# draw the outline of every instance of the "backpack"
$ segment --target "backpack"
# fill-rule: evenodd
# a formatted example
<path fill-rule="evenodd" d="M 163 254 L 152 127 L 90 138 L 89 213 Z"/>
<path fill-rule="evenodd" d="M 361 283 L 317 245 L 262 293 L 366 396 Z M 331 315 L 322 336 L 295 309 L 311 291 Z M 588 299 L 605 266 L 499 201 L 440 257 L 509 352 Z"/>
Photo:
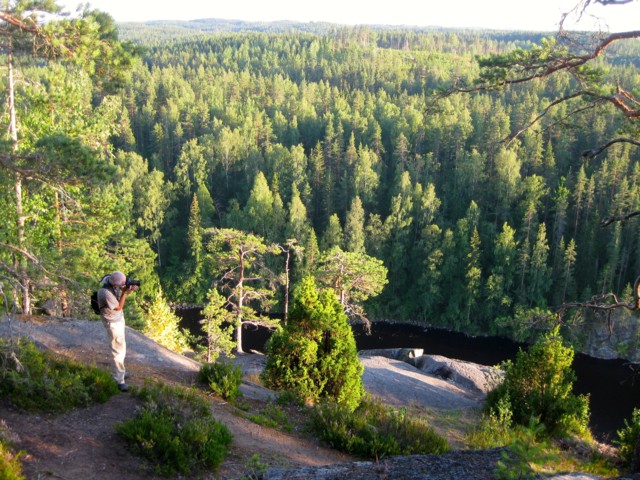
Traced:
<path fill-rule="evenodd" d="M 101 313 L 100 308 L 98 302 L 98 291 L 94 291 L 91 296 L 91 305 L 92 309 L 95 314 L 100 315 Z"/>
<path fill-rule="evenodd" d="M 90 298 L 91 298 L 91 307 L 94 313 L 98 315 L 101 315 L 100 307 L 98 301 L 98 291 L 93 291 L 93 292 Z M 106 286 L 104 282 L 108 275 L 104 275 L 106 276 L 103 276 L 100 282 L 102 287 Z"/>

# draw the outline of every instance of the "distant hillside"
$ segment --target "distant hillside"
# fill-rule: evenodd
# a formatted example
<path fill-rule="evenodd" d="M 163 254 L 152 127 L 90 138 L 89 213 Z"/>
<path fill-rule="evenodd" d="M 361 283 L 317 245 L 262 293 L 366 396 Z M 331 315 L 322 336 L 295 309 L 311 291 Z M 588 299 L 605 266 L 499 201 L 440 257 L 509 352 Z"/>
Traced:
<path fill-rule="evenodd" d="M 120 35 L 122 39 L 134 41 L 165 40 L 173 40 L 183 38 L 188 38 L 215 33 L 255 32 L 276 34 L 300 32 L 320 35 L 324 35 L 343 29 L 355 30 L 362 29 L 377 31 L 400 31 L 419 33 L 450 32 L 462 33 L 481 32 L 497 39 L 508 41 L 516 39 L 520 40 L 537 41 L 544 36 L 539 32 L 525 32 L 482 30 L 471 30 L 455 29 L 433 26 L 426 27 L 422 26 L 371 25 L 351 26 L 325 22 L 299 22 L 286 20 L 270 22 L 256 22 L 211 18 L 186 21 L 172 20 L 161 20 L 145 22 L 128 22 L 119 24 Z"/>
<path fill-rule="evenodd" d="M 131 22 L 119 24 L 120 34 L 123 39 L 132 40 L 143 38 L 168 38 L 190 37 L 201 34 L 208 34 L 218 32 L 249 32 L 280 33 L 301 32 L 317 34 L 325 34 L 341 26 L 340 25 L 323 22 L 306 22 L 308 23 L 289 21 L 263 22 L 249 22 L 245 21 L 209 18 L 188 21 L 164 20 L 136 23 Z"/>

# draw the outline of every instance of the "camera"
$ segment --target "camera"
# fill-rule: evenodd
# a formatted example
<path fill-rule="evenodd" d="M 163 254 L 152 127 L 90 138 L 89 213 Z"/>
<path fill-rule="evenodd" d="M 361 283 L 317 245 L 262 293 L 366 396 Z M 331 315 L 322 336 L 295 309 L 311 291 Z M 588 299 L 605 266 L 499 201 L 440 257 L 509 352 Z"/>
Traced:
<path fill-rule="evenodd" d="M 136 286 L 140 287 L 141 285 L 141 281 L 139 280 L 132 279 L 129 277 L 126 278 L 126 283 L 125 287 L 128 288 L 132 286 Z"/>

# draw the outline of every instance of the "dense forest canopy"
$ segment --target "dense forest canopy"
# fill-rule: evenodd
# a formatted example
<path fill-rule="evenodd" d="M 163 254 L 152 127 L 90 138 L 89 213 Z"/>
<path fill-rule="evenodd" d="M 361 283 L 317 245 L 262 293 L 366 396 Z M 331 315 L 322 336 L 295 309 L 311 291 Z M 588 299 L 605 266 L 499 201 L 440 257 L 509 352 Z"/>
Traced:
<path fill-rule="evenodd" d="M 471 84 L 479 73 L 478 56 L 531 48 L 546 36 L 527 32 L 415 30 L 317 25 L 304 31 L 289 26 L 281 31 L 220 31 L 212 24 L 209 33 L 179 25 L 121 25 L 121 35 L 144 48 L 118 93 L 101 94 L 80 69 L 64 69 L 54 61 L 22 60 L 16 93 L 22 144 L 35 143 L 41 132 L 79 139 L 112 174 L 105 182 L 96 175 L 61 189 L 32 179 L 26 182 L 25 210 L 30 233 L 25 241 L 40 265 L 67 272 L 63 280 L 41 270 L 33 273 L 41 285 L 31 293 L 40 305 L 61 285 L 70 286 L 71 310 L 84 308 L 81 293 L 114 265 L 144 280 L 133 306 L 139 308 L 161 288 L 172 303 L 202 304 L 218 276 L 212 239 L 220 228 L 250 232 L 272 245 L 296 240 L 290 267 L 292 283 L 321 270 L 333 248 L 381 262 L 388 271 L 380 294 L 363 297 L 368 318 L 419 322 L 473 333 L 515 334 L 518 320 L 554 309 L 564 302 L 611 291 L 628 293 L 640 269 L 640 226 L 633 222 L 602 230 L 601 218 L 640 209 L 640 149 L 628 144 L 615 145 L 593 159 L 581 153 L 637 127 L 606 102 L 582 109 L 577 101 L 563 103 L 513 139 L 555 99 L 576 89 L 576 79 L 566 72 L 501 89 L 442 95 L 456 85 Z M 640 43 L 634 39 L 618 42 L 596 61 L 605 81 L 639 92 Z M 283 312 L 285 256 L 265 257 L 265 267 L 275 274 L 263 283 L 278 294 L 265 309 Z M 3 168 L 1 208 L 7 218 L 14 217 L 11 173 Z M 0 227 L 0 244 L 15 246 L 17 231 L 11 224 Z M 16 252 L 2 247 L 0 268 L 12 270 Z"/>

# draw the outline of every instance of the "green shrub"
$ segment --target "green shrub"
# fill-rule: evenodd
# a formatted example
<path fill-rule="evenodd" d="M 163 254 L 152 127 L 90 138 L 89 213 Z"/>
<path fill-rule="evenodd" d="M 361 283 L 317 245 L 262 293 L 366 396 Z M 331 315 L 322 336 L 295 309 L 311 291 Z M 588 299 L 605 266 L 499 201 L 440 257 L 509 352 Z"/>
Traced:
<path fill-rule="evenodd" d="M 484 413 L 480 422 L 467 436 L 467 441 L 472 448 L 487 449 L 504 446 L 510 443 L 513 435 L 512 428 L 512 420 L 513 414 L 511 410 L 511 405 L 508 396 L 500 398 L 494 406 Z"/>
<path fill-rule="evenodd" d="M 369 458 L 377 458 L 394 455 L 431 454 L 440 454 L 446 452 L 449 448 L 448 442 L 434 431 L 423 419 L 410 417 L 404 409 L 396 410 L 386 406 L 376 400 L 365 398 L 353 413 L 348 407 L 335 404 L 324 404 L 316 408 L 312 417 L 312 428 L 321 438 L 334 448 L 347 453 Z"/>
<path fill-rule="evenodd" d="M 201 382 L 209 386 L 212 391 L 219 396 L 228 401 L 233 402 L 239 394 L 239 387 L 242 382 L 242 372 L 241 368 L 231 363 L 222 362 L 204 364 L 201 368 L 198 377 Z"/>
<path fill-rule="evenodd" d="M 503 383 L 489 393 L 486 404 L 488 410 L 495 408 L 502 399 L 507 398 L 511 405 L 514 423 L 527 426 L 533 416 L 546 426 L 550 435 L 559 436 L 574 433 L 581 435 L 588 435 L 589 408 L 588 397 L 583 395 L 577 396 L 572 393 L 575 374 L 571 368 L 574 352 L 572 348 L 564 346 L 557 327 L 538 341 L 527 352 L 519 350 L 515 362 L 508 361 L 503 364 L 505 378 Z"/>
<path fill-rule="evenodd" d="M 245 465 L 247 472 L 240 480 L 258 480 L 263 478 L 269 466 L 268 463 L 262 462 L 259 454 L 254 454 L 246 463 Z"/>
<path fill-rule="evenodd" d="M 11 450 L 11 444 L 6 438 L 4 427 L 5 427 L 4 422 L 0 421 L 0 480 L 25 480 L 22 470 L 22 467 L 19 458 L 22 456 L 23 452 L 19 452 L 15 455 Z"/>
<path fill-rule="evenodd" d="M 307 277 L 295 291 L 288 322 L 284 328 L 279 328 L 271 337 L 266 346 L 268 359 L 262 378 L 267 387 L 277 390 L 289 390 L 308 403 L 317 403 L 323 400 L 335 401 L 352 411 L 358 406 L 364 393 L 361 377 L 364 369 L 358 358 L 355 340 L 342 306 L 332 291 L 317 291 L 313 278 Z"/>
<path fill-rule="evenodd" d="M 117 431 L 133 449 L 137 453 L 153 462 L 157 473 L 168 476 L 179 474 L 187 474 L 207 469 L 215 469 L 224 459 L 228 453 L 232 438 L 227 428 L 212 418 L 208 403 L 190 390 L 158 384 L 146 386 L 136 394 L 143 400 L 143 404 L 134 418 L 115 427 Z"/>
<path fill-rule="evenodd" d="M 24 338 L 12 343 L 0 339 L 0 395 L 21 409 L 32 411 L 57 412 L 66 411 L 74 408 L 87 406 L 94 402 L 103 403 L 118 392 L 117 384 L 107 372 L 94 367 L 89 367 L 81 363 L 65 359 L 60 359 L 51 353 L 38 350 L 33 343 Z"/>
<path fill-rule="evenodd" d="M 640 409 L 633 409 L 631 420 L 630 423 L 626 418 L 624 421 L 624 428 L 617 431 L 619 439 L 616 443 L 619 445 L 618 454 L 626 465 L 630 465 L 632 461 L 637 442 L 639 441 L 640 431 Z"/>
<path fill-rule="evenodd" d="M 528 427 L 519 429 L 519 435 L 511 444 L 508 451 L 503 451 L 501 455 L 501 460 L 497 462 L 497 467 L 495 473 L 496 480 L 521 480 L 538 478 L 533 469 L 533 465 L 539 465 L 554 458 L 545 452 L 549 446 L 543 441 L 537 440 L 541 437 L 545 427 L 541 424 L 537 423 L 535 419 L 531 417 Z"/>

